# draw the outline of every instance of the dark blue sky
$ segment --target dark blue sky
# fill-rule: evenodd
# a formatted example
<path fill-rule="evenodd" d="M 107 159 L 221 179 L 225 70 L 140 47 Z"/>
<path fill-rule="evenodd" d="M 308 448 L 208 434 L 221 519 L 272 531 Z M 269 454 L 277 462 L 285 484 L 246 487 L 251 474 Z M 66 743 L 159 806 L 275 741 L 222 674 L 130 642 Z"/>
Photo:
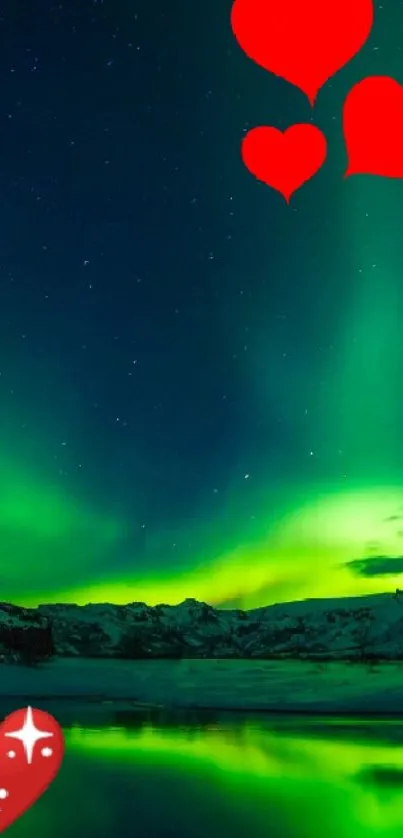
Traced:
<path fill-rule="evenodd" d="M 388 301 L 380 312 L 391 342 L 382 348 L 389 383 L 364 443 L 358 413 L 371 404 L 371 385 L 356 395 L 369 352 L 366 342 L 381 300 L 359 284 L 378 264 L 400 300 L 401 250 L 399 239 L 402 184 L 355 178 L 343 183 L 345 156 L 341 138 L 341 104 L 350 84 L 369 72 L 403 72 L 398 31 L 403 18 L 395 3 L 377 11 L 376 28 L 362 54 L 321 91 L 314 117 L 330 141 L 325 169 L 286 206 L 279 196 L 254 180 L 240 163 L 240 141 L 250 126 L 267 123 L 281 128 L 313 117 L 303 94 L 253 65 L 239 49 L 229 27 L 230 2 L 172 3 L 121 0 L 18 3 L 9 0 L 2 5 L 0 65 L 0 187 L 2 198 L 0 245 L 0 427 L 3 448 L 0 487 L 5 499 L 0 522 L 5 560 L 4 585 L 10 596 L 83 589 L 91 582 L 103 597 L 109 585 L 126 579 L 124 592 L 111 588 L 111 597 L 146 598 L 162 572 L 172 587 L 157 590 L 170 599 L 203 593 L 213 601 L 269 597 L 288 590 L 289 560 L 305 568 L 303 590 L 310 590 L 313 560 L 320 562 L 320 532 L 301 547 L 299 534 L 292 550 L 266 543 L 272 523 L 294 513 L 326 484 L 343 499 L 347 485 L 369 487 L 399 482 L 401 459 L 391 444 L 374 457 L 374 438 L 391 418 L 390 438 L 396 439 L 400 419 L 390 355 L 401 349 L 398 326 L 390 322 Z M 338 550 L 349 562 L 361 558 L 370 535 L 362 534 L 360 544 Z M 195 569 L 211 581 L 203 586 L 191 576 Z M 214 582 L 211 568 L 223 567 Z M 374 371 L 375 390 L 383 382 Z"/>

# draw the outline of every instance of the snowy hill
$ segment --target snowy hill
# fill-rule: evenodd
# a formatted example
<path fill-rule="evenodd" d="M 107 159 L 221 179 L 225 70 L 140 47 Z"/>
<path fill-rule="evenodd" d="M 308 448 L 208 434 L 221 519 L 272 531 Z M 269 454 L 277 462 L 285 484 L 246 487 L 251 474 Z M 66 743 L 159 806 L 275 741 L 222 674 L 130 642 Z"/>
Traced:
<path fill-rule="evenodd" d="M 403 599 L 389 593 L 356 598 L 309 600 L 275 605 L 249 611 L 216 609 L 194 600 L 188 600 L 176 606 L 160 605 L 151 608 L 143 603 L 132 603 L 127 605 L 95 604 L 80 606 L 65 604 L 42 605 L 35 609 L 27 609 L 0 603 L 0 660 L 29 661 L 55 655 L 62 657 L 144 659 L 214 658 L 219 659 L 290 659 L 313 660 L 403 660 Z"/>

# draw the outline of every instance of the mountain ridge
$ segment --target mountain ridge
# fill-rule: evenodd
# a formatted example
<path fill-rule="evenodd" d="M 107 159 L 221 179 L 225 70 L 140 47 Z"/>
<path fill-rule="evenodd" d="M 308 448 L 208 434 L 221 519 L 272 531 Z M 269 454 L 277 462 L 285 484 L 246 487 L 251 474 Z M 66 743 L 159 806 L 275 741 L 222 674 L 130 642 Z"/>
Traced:
<path fill-rule="evenodd" d="M 190 658 L 278 660 L 285 659 L 318 660 L 403 660 L 403 597 L 397 592 L 350 597 L 310 599 L 270 605 L 248 610 L 234 609 L 220 609 L 194 599 L 187 599 L 177 605 L 148 606 L 140 601 L 117 606 L 111 603 L 79 605 L 68 603 L 43 604 L 33 609 L 0 602 L 0 662 L 32 662 L 53 656 L 64 657 L 140 659 L 176 659 Z"/>

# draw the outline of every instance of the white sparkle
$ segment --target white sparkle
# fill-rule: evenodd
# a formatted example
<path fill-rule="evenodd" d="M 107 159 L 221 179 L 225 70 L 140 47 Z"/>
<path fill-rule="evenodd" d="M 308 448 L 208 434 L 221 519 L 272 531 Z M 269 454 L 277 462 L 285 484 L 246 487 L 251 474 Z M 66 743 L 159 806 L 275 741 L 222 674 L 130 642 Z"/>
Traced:
<path fill-rule="evenodd" d="M 16 754 L 16 752 L 12 750 L 11 750 L 7 752 L 7 756 L 12 759 L 15 758 Z"/>
<path fill-rule="evenodd" d="M 8 796 L 8 791 L 4 788 L 0 788 L 0 799 L 6 799 Z"/>
<path fill-rule="evenodd" d="M 33 753 L 36 742 L 44 738 L 52 737 L 54 733 L 42 731 L 36 728 L 33 719 L 32 708 L 28 706 L 23 726 L 21 729 L 9 733 L 5 733 L 5 737 L 14 738 L 22 742 L 28 764 L 32 764 Z"/>
<path fill-rule="evenodd" d="M 45 757 L 49 757 L 52 756 L 53 752 L 53 750 L 52 749 L 48 747 L 45 747 L 41 749 L 41 755 Z"/>

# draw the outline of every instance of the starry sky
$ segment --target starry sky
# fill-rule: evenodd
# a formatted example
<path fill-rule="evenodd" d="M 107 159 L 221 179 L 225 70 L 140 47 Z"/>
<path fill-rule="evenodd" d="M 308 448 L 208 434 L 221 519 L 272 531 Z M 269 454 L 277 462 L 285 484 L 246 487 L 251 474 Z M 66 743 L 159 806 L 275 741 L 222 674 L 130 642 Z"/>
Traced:
<path fill-rule="evenodd" d="M 0 234 L 0 598 L 28 605 L 46 601 L 175 603 L 192 596 L 222 607 L 248 607 L 314 596 L 340 596 L 396 589 L 403 570 L 403 336 L 401 328 L 403 300 L 402 182 L 361 176 L 342 179 L 347 162 L 341 134 L 341 107 L 350 86 L 367 74 L 390 74 L 403 83 L 403 3 L 386 0 L 376 7 L 373 33 L 361 53 L 320 91 L 314 113 L 301 92 L 253 64 L 240 50 L 230 30 L 230 0 L 206 0 L 203 4 L 138 0 L 40 0 L 33 4 L 4 0 L 0 18 L 0 184 L 2 203 Z M 281 129 L 313 118 L 329 139 L 328 159 L 322 171 L 286 205 L 282 197 L 254 179 L 240 161 L 240 141 L 250 127 L 270 123 Z"/>

